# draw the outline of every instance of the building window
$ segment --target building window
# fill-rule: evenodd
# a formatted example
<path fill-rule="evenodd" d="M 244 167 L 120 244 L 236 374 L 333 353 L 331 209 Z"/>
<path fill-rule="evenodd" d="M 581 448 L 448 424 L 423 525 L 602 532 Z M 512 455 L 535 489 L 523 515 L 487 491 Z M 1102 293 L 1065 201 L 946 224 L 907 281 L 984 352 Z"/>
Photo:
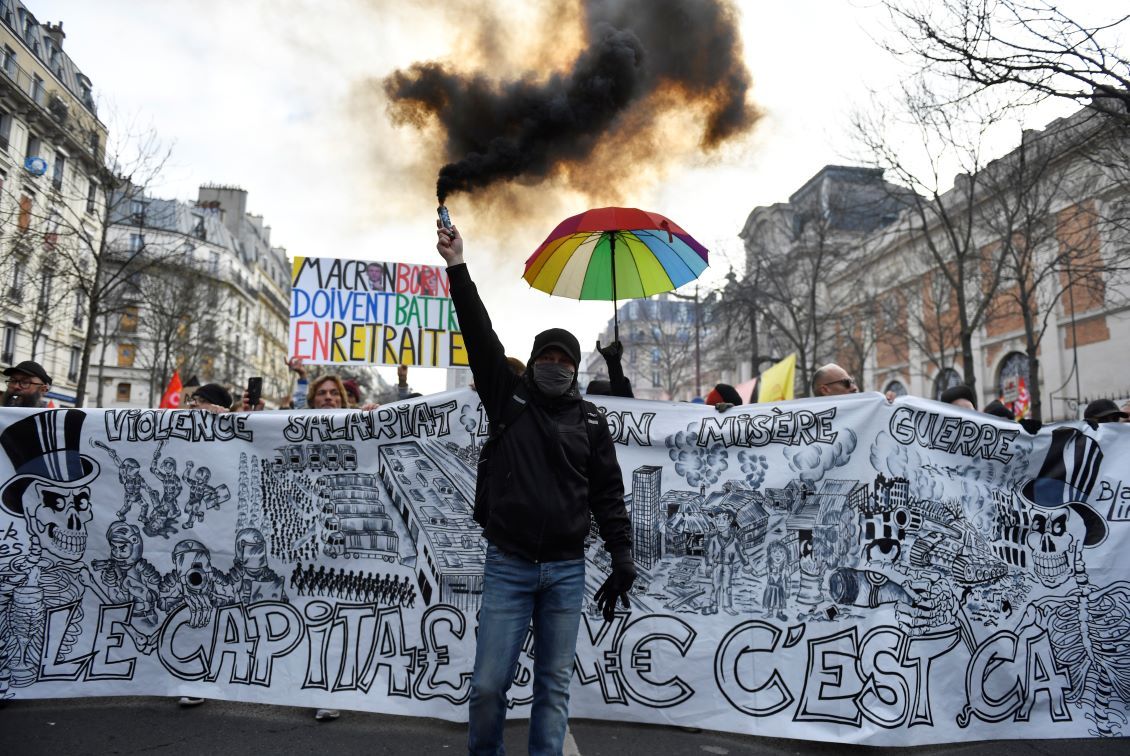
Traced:
<path fill-rule="evenodd" d="M 899 381 L 895 380 L 888 383 L 884 390 L 884 394 L 891 393 L 896 397 L 906 396 L 908 392 L 904 384 Z"/>
<path fill-rule="evenodd" d="M 193 230 L 193 235 L 200 240 L 207 240 L 207 235 L 203 216 L 196 216 L 196 218 Z"/>
<path fill-rule="evenodd" d="M 936 401 L 940 400 L 943 392 L 949 388 L 960 385 L 962 381 L 960 374 L 952 368 L 945 368 L 935 377 L 933 397 Z"/>
<path fill-rule="evenodd" d="M 81 357 L 81 349 L 77 346 L 71 348 L 68 369 L 68 380 L 74 383 L 78 379 Z"/>
<path fill-rule="evenodd" d="M 128 306 L 121 315 L 119 321 L 119 330 L 124 333 L 136 333 L 139 320 L 138 310 L 138 306 Z"/>
<path fill-rule="evenodd" d="M 136 253 L 141 251 L 144 245 L 144 236 L 141 234 L 130 234 L 129 247 L 129 251 L 132 253 Z"/>
<path fill-rule="evenodd" d="M 37 306 L 40 311 L 45 311 L 49 308 L 54 275 L 53 271 L 44 271 L 40 287 L 38 302 Z"/>
<path fill-rule="evenodd" d="M 11 126 L 12 122 L 12 116 L 6 111 L 0 110 L 0 150 L 7 151 L 10 143 Z"/>
<path fill-rule="evenodd" d="M 75 289 L 75 307 L 73 315 L 73 325 L 77 328 L 81 328 L 85 320 L 86 302 L 86 297 L 85 292 L 80 289 Z"/>
<path fill-rule="evenodd" d="M 6 364 L 10 364 L 14 363 L 14 359 L 18 330 L 18 326 L 13 323 L 9 322 L 5 324 L 3 337 L 2 354 L 0 354 L 0 359 Z"/>
<path fill-rule="evenodd" d="M 22 303 L 24 268 L 25 262 L 22 257 L 15 257 L 12 261 L 12 266 L 10 284 L 8 294 L 8 298 L 14 303 Z"/>
<path fill-rule="evenodd" d="M 19 202 L 19 208 L 17 222 L 17 228 L 19 232 L 24 233 L 30 229 L 33 204 L 34 200 L 33 195 L 25 191 L 21 196 Z"/>
<path fill-rule="evenodd" d="M 44 80 L 37 74 L 33 74 L 32 88 L 31 92 L 33 100 L 40 105 L 44 105 Z"/>
<path fill-rule="evenodd" d="M 147 203 L 141 200 L 131 200 L 129 209 L 130 217 L 130 222 L 139 225 L 144 225 L 146 218 Z"/>
<path fill-rule="evenodd" d="M 55 189 L 61 190 L 65 173 L 66 161 L 66 156 L 60 152 L 56 152 L 55 159 L 53 167 L 52 184 Z"/>
<path fill-rule="evenodd" d="M 118 344 L 118 367 L 123 367 L 128 368 L 133 366 L 136 355 L 136 346 L 132 344 Z"/>
<path fill-rule="evenodd" d="M 16 55 L 15 50 L 6 44 L 3 49 L 3 70 L 9 77 L 15 79 L 17 74 Z"/>
<path fill-rule="evenodd" d="M 116 398 L 117 402 L 129 402 L 131 397 L 131 384 L 127 382 L 122 382 L 117 385 Z"/>
<path fill-rule="evenodd" d="M 89 181 L 86 202 L 86 213 L 92 213 L 95 211 L 97 184 L 93 181 Z"/>
<path fill-rule="evenodd" d="M 38 157 L 41 149 L 41 140 L 29 131 L 26 144 L 25 158 Z"/>

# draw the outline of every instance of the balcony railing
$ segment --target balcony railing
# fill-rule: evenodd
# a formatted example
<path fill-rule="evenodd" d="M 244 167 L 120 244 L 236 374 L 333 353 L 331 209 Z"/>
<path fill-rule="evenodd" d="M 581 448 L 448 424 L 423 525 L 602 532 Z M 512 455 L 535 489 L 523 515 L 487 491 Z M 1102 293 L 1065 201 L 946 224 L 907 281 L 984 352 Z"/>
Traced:
<path fill-rule="evenodd" d="M 0 83 L 6 82 L 13 86 L 38 108 L 42 117 L 49 119 L 63 126 L 83 149 L 92 154 L 97 150 L 98 140 L 91 135 L 97 137 L 97 133 L 89 129 L 81 129 L 78 122 L 68 117 L 64 101 L 56 94 L 47 92 L 45 80 L 37 77 L 17 64 L 12 58 L 6 58 L 0 64 Z M 92 101 L 84 101 L 68 91 L 76 99 L 83 103 L 92 116 L 96 117 Z"/>

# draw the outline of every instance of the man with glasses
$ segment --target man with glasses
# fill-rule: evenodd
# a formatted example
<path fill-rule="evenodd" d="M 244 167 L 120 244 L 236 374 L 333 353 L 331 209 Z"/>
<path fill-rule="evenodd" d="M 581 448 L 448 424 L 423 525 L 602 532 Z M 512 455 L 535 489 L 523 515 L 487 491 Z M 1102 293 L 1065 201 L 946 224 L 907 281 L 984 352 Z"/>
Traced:
<path fill-rule="evenodd" d="M 46 394 L 52 382 L 42 366 L 32 360 L 27 360 L 5 370 L 2 373 L 7 376 L 6 389 L 3 395 L 2 406 L 10 406 L 34 408 L 42 408 L 47 406 Z"/>
<path fill-rule="evenodd" d="M 834 363 L 829 363 L 816 370 L 813 376 L 812 384 L 814 393 L 816 397 L 843 395 L 857 393 L 861 391 L 855 381 L 842 367 Z"/>

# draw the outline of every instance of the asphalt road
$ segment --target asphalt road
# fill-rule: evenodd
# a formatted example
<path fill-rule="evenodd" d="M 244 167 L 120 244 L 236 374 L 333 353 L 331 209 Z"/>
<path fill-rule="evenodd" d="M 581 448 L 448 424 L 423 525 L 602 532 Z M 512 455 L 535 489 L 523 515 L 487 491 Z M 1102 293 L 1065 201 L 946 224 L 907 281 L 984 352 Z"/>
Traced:
<path fill-rule="evenodd" d="M 258 754 L 454 754 L 465 753 L 465 726 L 437 720 L 345 712 L 339 721 L 316 723 L 310 709 L 216 701 L 182 710 L 172 698 L 94 698 L 11 702 L 0 708 L 0 754 L 236 754 L 243 756 Z M 681 756 L 685 754 L 910 754 L 925 756 L 988 754 L 1010 756 L 1045 754 L 1052 756 L 1109 756 L 1130 754 L 1130 740 L 1016 740 L 893 749 L 682 730 L 677 728 L 574 719 L 565 754 L 585 756 Z M 516 722 L 507 726 L 506 743 L 508 754 L 525 754 L 526 723 Z"/>

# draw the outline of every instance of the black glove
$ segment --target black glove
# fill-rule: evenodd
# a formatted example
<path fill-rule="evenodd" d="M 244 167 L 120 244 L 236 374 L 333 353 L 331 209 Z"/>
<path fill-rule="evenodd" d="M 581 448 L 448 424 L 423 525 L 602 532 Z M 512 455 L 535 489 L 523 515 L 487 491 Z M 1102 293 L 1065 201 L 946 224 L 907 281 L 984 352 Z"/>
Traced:
<path fill-rule="evenodd" d="M 614 360 L 618 361 L 622 358 L 623 352 L 623 346 L 618 340 L 613 342 L 606 346 L 602 347 L 599 339 L 596 344 L 597 351 L 608 361 Z"/>
<path fill-rule="evenodd" d="M 594 598 L 606 622 L 611 622 L 614 618 L 617 598 L 625 609 L 630 608 L 628 593 L 637 576 L 637 570 L 629 558 L 618 563 L 614 561 L 612 572 L 595 594 Z"/>

